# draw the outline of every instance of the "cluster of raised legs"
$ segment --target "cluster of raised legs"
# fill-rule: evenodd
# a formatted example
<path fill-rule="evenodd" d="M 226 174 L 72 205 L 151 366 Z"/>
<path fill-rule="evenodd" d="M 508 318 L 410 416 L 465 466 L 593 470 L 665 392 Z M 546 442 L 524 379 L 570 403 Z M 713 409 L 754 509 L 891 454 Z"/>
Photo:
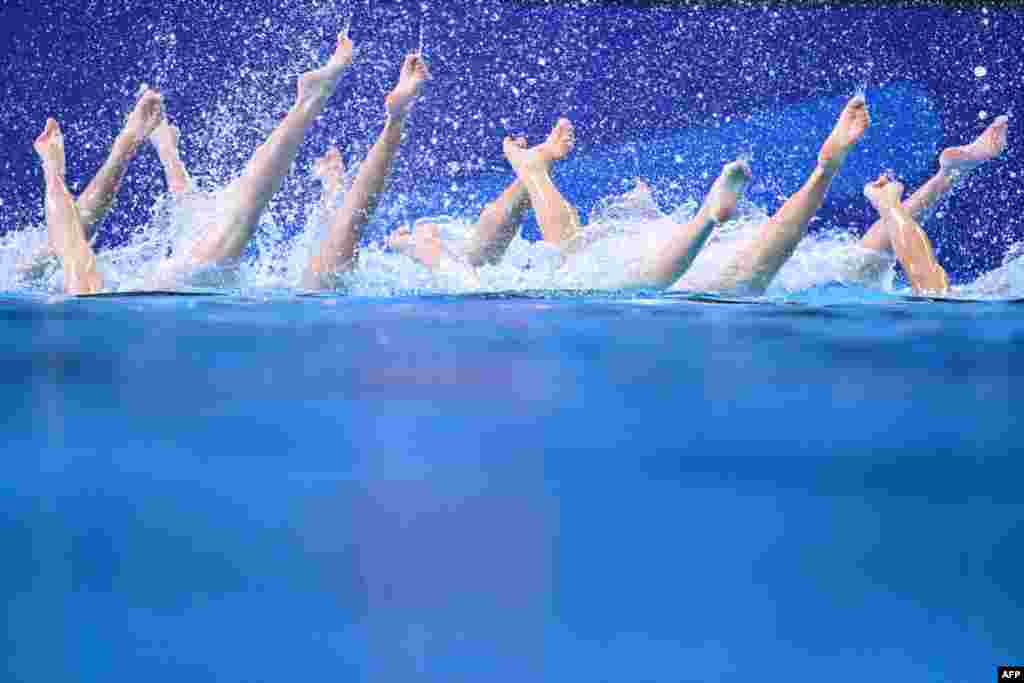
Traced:
<path fill-rule="evenodd" d="M 437 224 L 419 223 L 412 232 L 402 229 L 390 236 L 388 245 L 437 272 L 456 267 L 472 278 L 479 266 L 500 262 L 529 209 L 533 211 L 545 240 L 569 259 L 608 234 L 599 227 L 582 230 L 578 211 L 562 194 L 551 177 L 552 167 L 571 153 L 576 143 L 573 123 L 562 118 L 543 142 L 530 148 L 524 138 L 505 138 L 503 152 L 516 174 L 512 183 L 481 213 L 468 246 L 457 255 L 444 244 Z M 161 94 L 146 89 L 132 111 L 107 160 L 85 191 L 76 200 L 66 186 L 63 138 L 58 123 L 51 118 L 35 143 L 46 181 L 47 253 L 34 255 L 34 263 L 53 255 L 63 262 L 65 289 L 70 294 L 96 293 L 104 286 L 91 245 L 98 225 L 111 208 L 128 164 L 147 138 L 157 151 L 172 195 L 186 195 L 193 185 L 178 150 L 180 132 L 165 119 Z M 221 198 L 227 208 L 216 223 L 206 226 L 195 243 L 168 258 L 148 284 L 155 288 L 173 286 L 193 271 L 210 266 L 230 266 L 240 258 L 267 206 L 292 166 L 301 144 L 353 59 L 353 43 L 341 35 L 331 59 L 321 68 L 300 76 L 296 102 Z M 344 162 L 334 146 L 313 166 L 323 186 L 321 212 L 328 229 L 311 254 L 302 282 L 305 289 L 331 287 L 335 276 L 353 267 L 363 231 L 384 192 L 399 148 L 406 119 L 430 74 L 423 56 L 411 53 L 402 63 L 397 84 L 387 97 L 385 125 L 349 187 L 343 187 Z M 1001 116 L 974 143 L 942 152 L 939 172 L 904 202 L 902 184 L 886 175 L 865 186 L 865 195 L 880 215 L 860 242 L 864 248 L 896 255 L 916 292 L 945 292 L 950 283 L 917 219 L 951 189 L 958 177 L 1002 153 L 1006 146 L 1008 119 Z M 864 96 L 856 96 L 845 105 L 806 182 L 733 256 L 706 290 L 760 295 L 800 243 L 845 160 L 871 124 Z M 674 226 L 668 239 L 623 277 L 626 287 L 666 288 L 681 279 L 718 224 L 734 218 L 738 201 L 753 175 L 747 161 L 726 163 L 696 215 L 687 223 Z M 641 180 L 634 192 L 641 198 L 650 191 Z"/>

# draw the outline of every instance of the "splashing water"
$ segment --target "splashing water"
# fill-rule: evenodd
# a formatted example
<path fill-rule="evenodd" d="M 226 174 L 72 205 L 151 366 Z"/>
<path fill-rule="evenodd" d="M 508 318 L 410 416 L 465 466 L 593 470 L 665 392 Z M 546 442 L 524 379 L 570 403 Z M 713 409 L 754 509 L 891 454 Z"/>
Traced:
<path fill-rule="evenodd" d="M 662 206 L 628 192 L 598 201 L 583 232 L 589 249 L 567 258 L 548 245 L 517 236 L 500 264 L 481 267 L 476 280 L 432 275 L 423 267 L 381 245 L 394 227 L 424 219 L 438 223 L 453 253 L 463 253 L 482 203 L 493 199 L 466 171 L 491 171 L 496 163 L 481 151 L 500 138 L 501 125 L 537 136 L 537 127 L 548 124 L 547 99 L 568 110 L 573 84 L 587 81 L 578 60 L 605 60 L 612 51 L 590 32 L 588 14 L 567 9 L 559 22 L 558 43 L 528 28 L 552 10 L 537 7 L 516 24 L 503 6 L 493 4 L 462 17 L 507 31 L 508 53 L 495 57 L 492 71 L 445 85 L 445 109 L 414 112 L 415 125 L 395 171 L 405 179 L 384 197 L 369 227 L 357 269 L 344 280 L 352 292 L 457 291 L 563 288 L 614 288 L 696 212 L 720 153 L 724 158 L 754 159 L 754 144 L 747 138 L 692 161 L 682 150 L 674 154 L 673 178 L 658 177 L 650 183 Z M 188 47 L 189 34 L 165 21 L 150 27 L 155 54 L 145 55 L 146 81 L 158 87 L 203 91 L 201 113 L 182 136 L 199 191 L 183 203 L 153 194 L 159 177 L 121 201 L 142 209 L 120 228 L 116 246 L 102 248 L 97 255 L 110 289 L 142 288 L 167 257 L 185 251 L 209 225 L 225 215 L 226 189 L 291 104 L 295 76 L 323 57 L 322 34 L 342 19 L 341 36 L 350 33 L 356 3 L 340 11 L 337 3 L 284 1 L 281 16 L 240 19 L 234 31 L 245 60 L 227 82 L 205 83 Z M 295 287 L 324 228 L 315 185 L 307 173 L 292 173 L 266 212 L 241 264 L 229 273 L 206 274 L 197 281 L 226 283 L 243 288 Z M 892 260 L 859 248 L 855 235 L 864 225 L 845 227 L 818 223 L 777 277 L 768 295 L 787 295 L 826 281 L 858 282 L 888 290 L 897 285 Z M 417 10 L 399 20 L 395 9 L 366 2 L 367 23 L 386 16 L 373 38 L 360 46 L 360 82 L 339 92 L 345 104 L 325 113 L 323 130 L 351 150 L 376 133 L 378 119 L 350 113 L 379 108 L 376 91 L 395 75 L 395 46 L 408 45 Z M 586 143 L 621 150 L 618 169 L 624 179 L 650 172 L 642 129 L 663 119 L 664 109 L 631 109 L 631 77 L 642 86 L 652 71 L 638 58 L 649 45 L 623 55 L 619 78 L 621 117 L 590 124 Z M 703 289 L 768 218 L 768 198 L 743 203 L 738 218 L 718 228 L 677 288 Z M 0 284 L 5 288 L 60 289 L 60 271 L 52 266 L 25 270 L 25 254 L 46 244 L 45 227 L 12 209 L 4 219 L 16 215 L 20 228 L 0 237 Z M 418 52 L 425 53 L 427 24 L 430 20 L 432 51 L 466 60 L 474 55 L 453 38 L 458 27 L 445 7 L 419 3 Z M 837 94 L 857 83 L 855 95 L 865 95 L 869 82 L 880 90 L 892 76 L 883 65 L 899 63 L 876 45 L 876 61 L 854 60 L 829 91 Z M 679 36 L 706 36 L 723 50 L 757 36 L 742 36 L 724 19 L 696 14 Z M 1012 293 L 1022 291 L 1021 256 L 1012 251 L 1000 268 L 963 291 Z M 492 120 L 474 110 L 487 83 L 516 94 L 514 110 Z M 766 80 L 786 77 L 780 63 L 749 61 L 741 50 L 734 55 L 751 72 Z M 755 182 L 780 194 L 794 190 L 771 176 L 772 150 L 763 145 L 756 152 L 768 167 Z M 68 122 L 68 139 L 87 139 L 83 146 L 101 151 L 110 143 L 79 122 Z M 693 99 L 695 111 L 703 112 L 719 94 L 703 86 L 670 96 Z M 620 30 L 644 41 L 640 21 L 657 15 L 623 10 Z M 422 189 L 408 182 L 424 175 L 452 181 Z M 675 59 L 682 76 L 703 83 L 683 59 Z M 708 119 L 674 120 L 671 125 L 698 127 Z M 96 115 L 123 120 L 116 104 Z M 323 134 L 312 134 L 309 147 L 322 147 Z M 733 114 L 714 112 L 715 128 Z M 530 59 L 510 56 L 522 46 Z M 964 63 L 969 73 L 981 60 Z M 806 158 L 810 149 L 789 152 Z M 573 53 L 574 46 L 585 46 L 587 52 Z M 459 153 L 472 148 L 473 158 Z"/>

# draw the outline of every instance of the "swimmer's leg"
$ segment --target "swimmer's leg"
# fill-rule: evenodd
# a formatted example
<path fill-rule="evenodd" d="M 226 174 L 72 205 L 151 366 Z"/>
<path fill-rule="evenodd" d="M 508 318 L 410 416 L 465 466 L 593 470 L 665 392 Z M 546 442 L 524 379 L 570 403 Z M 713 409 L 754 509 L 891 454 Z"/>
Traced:
<path fill-rule="evenodd" d="M 321 220 L 327 225 L 331 224 L 337 211 L 337 205 L 344 192 L 343 182 L 345 171 L 345 166 L 343 158 L 339 149 L 332 145 L 327 150 L 323 156 L 316 160 L 313 167 L 313 172 L 322 184 L 320 204 Z"/>
<path fill-rule="evenodd" d="M 362 229 L 369 220 L 386 185 L 392 164 L 400 146 L 404 123 L 423 85 L 430 76 L 425 60 L 419 54 L 409 54 L 401 66 L 399 82 L 386 99 L 387 118 L 382 132 L 368 154 L 332 223 L 325 238 L 315 250 L 303 278 L 303 286 L 310 289 L 329 286 L 331 277 L 339 271 L 351 267 L 354 261 Z"/>
<path fill-rule="evenodd" d="M 903 185 L 883 175 L 865 187 L 864 194 L 879 212 L 881 222 L 899 262 L 903 267 L 916 293 L 946 293 L 949 288 L 948 276 L 936 259 L 931 242 L 921 227 L 901 203 Z"/>
<path fill-rule="evenodd" d="M 689 267 L 707 240 L 716 225 L 731 219 L 735 213 L 738 200 L 753 174 L 746 161 L 735 161 L 726 165 L 697 214 L 687 225 L 677 227 L 668 243 L 659 245 L 658 252 L 651 257 L 627 286 L 632 287 L 666 288 L 678 280 Z"/>
<path fill-rule="evenodd" d="M 552 164 L 568 155 L 575 143 L 575 131 L 568 119 L 559 120 L 548 139 L 544 143 L 525 150 L 514 138 L 507 137 L 504 142 L 504 154 L 515 170 L 518 178 L 526 188 L 545 242 L 564 248 L 568 247 L 580 234 L 580 222 L 578 212 L 562 195 L 551 179 L 550 172 Z"/>
<path fill-rule="evenodd" d="M 162 96 L 154 90 L 146 89 L 129 115 L 124 128 L 114 141 L 109 156 L 82 194 L 78 197 L 77 204 L 82 221 L 90 239 L 98 225 L 105 217 L 112 207 L 129 162 L 133 159 L 140 147 L 157 126 L 162 118 L 163 107 Z"/>
<path fill-rule="evenodd" d="M 102 278 L 97 270 L 95 257 L 88 240 L 85 227 L 75 202 L 65 183 L 65 157 L 62 133 L 56 121 L 50 118 L 44 131 L 35 141 L 34 146 L 42 162 L 46 184 L 45 210 L 51 249 L 63 262 L 66 293 L 74 295 L 95 293 L 102 288 Z"/>
<path fill-rule="evenodd" d="M 784 204 L 761 229 L 760 234 L 743 247 L 711 288 L 718 291 L 740 291 L 753 294 L 763 293 L 775 275 L 789 258 L 804 235 L 810 220 L 820 208 L 833 179 L 838 172 L 848 154 L 865 133 L 870 123 L 870 117 L 865 99 L 858 95 L 848 102 L 832 132 L 821 148 L 817 166 L 801 189 Z"/>
<path fill-rule="evenodd" d="M 524 214 L 531 204 L 526 185 L 518 177 L 502 194 L 499 198 L 486 207 L 478 220 L 474 237 L 466 251 L 467 260 L 471 265 L 476 266 L 500 261 L 519 228 Z M 545 143 L 557 152 L 556 159 L 562 159 L 573 149 L 574 137 L 570 123 L 563 119 L 557 122 Z M 526 150 L 526 138 L 513 138 L 511 144 Z"/>
<path fill-rule="evenodd" d="M 230 205 L 224 221 L 214 227 L 192 248 L 190 267 L 229 263 L 239 257 L 251 237 L 266 206 L 282 184 L 295 158 L 306 133 L 325 106 L 346 67 L 352 62 L 353 44 L 347 37 L 339 36 L 335 52 L 324 67 L 304 74 L 300 77 L 296 102 L 269 138 L 255 153 L 243 173 L 228 190 Z"/>
<path fill-rule="evenodd" d="M 178 127 L 171 124 L 164 118 L 148 138 L 156 150 L 164 171 L 168 189 L 173 195 L 180 196 L 192 190 L 192 181 L 185 165 L 181 159 L 179 149 L 180 131 Z"/>
<path fill-rule="evenodd" d="M 474 266 L 496 263 L 500 261 L 518 230 L 524 215 L 530 204 L 529 197 L 525 185 L 517 179 L 505 189 L 497 199 L 486 206 L 478 219 L 473 236 L 466 250 L 467 261 Z M 515 143 L 525 147 L 525 141 L 520 137 Z"/>
<path fill-rule="evenodd" d="M 135 156 L 139 147 L 161 116 L 162 108 L 162 99 L 158 92 L 146 89 L 129 115 L 124 128 L 114 141 L 107 159 L 86 188 L 76 201 L 80 218 L 86 230 L 87 236 L 91 241 L 99 224 L 105 217 L 111 208 L 129 163 Z M 27 256 L 18 266 L 19 272 L 26 276 L 34 277 L 46 270 L 56 253 L 47 244 Z"/>
<path fill-rule="evenodd" d="M 986 162 L 999 156 L 1007 147 L 1008 117 L 1000 116 L 976 139 L 969 145 L 945 149 L 939 158 L 940 170 L 901 205 L 912 218 L 918 219 L 940 200 L 954 185 L 958 178 Z M 885 223 L 881 218 L 868 231 L 861 240 L 861 246 L 885 253 L 890 253 L 894 250 Z"/>

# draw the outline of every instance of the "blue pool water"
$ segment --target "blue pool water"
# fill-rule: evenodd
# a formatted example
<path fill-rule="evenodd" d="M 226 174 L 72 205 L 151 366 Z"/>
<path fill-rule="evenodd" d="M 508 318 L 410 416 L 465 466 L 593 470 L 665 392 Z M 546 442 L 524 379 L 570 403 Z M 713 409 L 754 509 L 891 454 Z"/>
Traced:
<path fill-rule="evenodd" d="M 2 299 L 6 476 L 2 485 L 7 677 L 12 680 L 410 680 L 719 680 L 758 675 L 812 681 L 826 668 L 832 680 L 985 680 L 998 663 L 1020 658 L 1022 524 L 1017 397 L 1024 308 L 1008 303 L 918 304 L 851 290 L 826 290 L 794 303 L 701 304 L 680 297 L 514 296 L 387 298 L 261 296 L 151 297 L 54 301 L 12 295 Z"/>

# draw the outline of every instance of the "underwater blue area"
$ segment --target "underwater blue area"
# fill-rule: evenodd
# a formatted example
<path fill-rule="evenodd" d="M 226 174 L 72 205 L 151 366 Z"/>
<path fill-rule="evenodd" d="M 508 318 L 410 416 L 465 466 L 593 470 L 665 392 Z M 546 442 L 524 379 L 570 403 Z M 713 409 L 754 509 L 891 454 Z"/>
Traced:
<path fill-rule="evenodd" d="M 25 297 L 3 298 L 3 408 L 7 474 L 0 485 L 7 634 L 4 657 L 8 679 L 307 680 L 720 680 L 784 670 L 792 680 L 864 680 L 926 672 L 931 679 L 976 680 L 1020 656 L 1022 503 L 1017 401 L 1024 308 L 1011 303 L 935 304 L 825 287 L 788 303 L 710 303 L 714 297 L 553 294 L 370 299 L 330 296 L 113 297 L 48 303 Z"/>
<path fill-rule="evenodd" d="M 68 298 L 39 287 L 0 291 L 0 599 L 6 608 L 0 647 L 0 681 L 651 681 L 990 681 L 998 664 L 1024 664 L 1021 380 L 1024 376 L 1024 289 L 1017 264 L 1001 285 L 943 301 L 831 282 L 756 299 L 693 293 L 534 290 L 477 294 L 308 295 L 266 287 Z M 397 225 L 441 214 L 470 220 L 512 178 L 499 144 L 506 133 L 542 140 L 559 115 L 573 118 L 580 143 L 554 177 L 585 218 L 601 200 L 645 177 L 664 212 L 703 196 L 724 161 L 747 156 L 756 174 L 747 197 L 768 213 L 799 188 L 846 97 L 865 90 L 873 125 L 836 180 L 810 233 L 861 232 L 875 217 L 860 194 L 863 183 L 889 168 L 914 188 L 934 171 L 939 150 L 971 140 L 999 113 L 1019 114 L 1024 13 L 1014 7 L 606 2 L 579 3 L 263 0 L 110 3 L 42 0 L 0 5 L 0 240 L 42 223 L 42 178 L 30 144 L 48 115 L 60 117 L 67 137 L 69 181 L 77 192 L 100 165 L 141 81 L 160 87 L 182 135 L 183 155 L 203 187 L 219 187 L 238 171 L 292 101 L 295 74 L 322 60 L 335 32 L 349 20 L 362 53 L 313 131 L 258 234 L 259 248 L 300 237 L 317 196 L 308 167 L 333 142 L 356 164 L 381 128 L 381 100 L 404 52 L 423 44 L 435 78 L 412 117 L 388 193 L 365 238 L 376 241 Z M 954 282 L 966 283 L 1000 266 L 1024 239 L 1018 122 L 1012 117 L 1009 151 L 963 183 L 924 224 Z M 100 259 L 151 228 L 164 181 L 156 155 L 146 149 L 134 162 L 97 241 Z"/>

